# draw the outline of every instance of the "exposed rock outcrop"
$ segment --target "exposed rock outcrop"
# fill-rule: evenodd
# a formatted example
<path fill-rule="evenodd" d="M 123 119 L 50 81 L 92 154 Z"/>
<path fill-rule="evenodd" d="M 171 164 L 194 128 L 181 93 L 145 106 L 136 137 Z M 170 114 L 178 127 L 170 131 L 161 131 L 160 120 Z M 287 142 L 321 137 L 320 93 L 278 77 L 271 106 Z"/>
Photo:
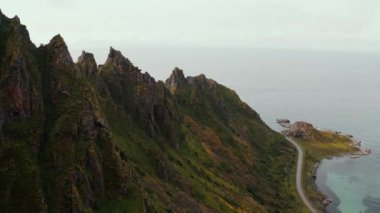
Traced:
<path fill-rule="evenodd" d="M 165 85 L 170 91 L 174 92 L 181 87 L 186 84 L 187 84 L 187 80 L 184 75 L 182 70 L 176 67 L 173 71 L 169 78 L 165 81 Z"/>
<path fill-rule="evenodd" d="M 83 50 L 81 56 L 79 56 L 77 63 L 78 66 L 84 76 L 88 77 L 92 77 L 96 75 L 97 71 L 97 65 L 93 54 L 92 53 L 88 53 L 84 51 Z"/>
<path fill-rule="evenodd" d="M 57 65 L 62 66 L 68 66 L 73 64 L 73 61 L 70 54 L 68 50 L 68 48 L 64 40 L 59 33 L 58 35 L 54 36 L 50 41 L 45 47 L 47 53 L 51 58 L 50 60 Z"/>
<path fill-rule="evenodd" d="M 295 157 L 295 151 L 282 136 L 273 131 L 263 123 L 258 114 L 242 101 L 235 92 L 202 75 L 185 78 L 182 70 L 176 68 L 166 83 L 158 81 L 132 64 L 120 51 L 111 48 L 106 62 L 98 67 L 92 54 L 83 51 L 77 62 L 73 62 L 64 39 L 58 34 L 49 43 L 36 48 L 29 38 L 29 34 L 18 18 L 9 19 L 0 14 L 0 211 L 9 212 L 89 212 L 93 211 L 108 212 L 128 211 L 143 212 L 231 212 L 256 210 L 261 213 L 269 210 L 295 212 L 295 206 L 285 201 L 297 199 L 287 181 L 291 179 L 286 171 L 293 171 L 294 165 L 290 163 Z"/>
<path fill-rule="evenodd" d="M 126 174 L 122 171 L 128 171 L 128 166 L 121 160 L 104 115 L 101 110 L 94 90 L 79 77 L 79 69 L 72 61 L 70 54 L 62 37 L 58 35 L 53 38 L 48 45 L 37 48 L 30 41 L 25 26 L 21 25 L 18 18 L 10 19 L 2 17 L 0 29 L 1 44 L 0 67 L 0 195 L 0 210 L 7 212 L 42 212 L 46 211 L 69 212 L 81 212 L 86 209 L 96 207 L 100 200 L 109 199 L 124 193 L 125 189 L 124 185 L 127 180 Z"/>
<path fill-rule="evenodd" d="M 29 76 L 38 68 L 35 64 L 36 57 L 30 53 L 34 46 L 29 39 L 29 34 L 27 31 L 25 26 L 20 24 L 18 17 L 11 19 L 9 19 L 1 14 L 2 18 L 2 24 L 0 33 L 0 37 L 4 39 L 1 42 L 0 74 L 0 78 L 3 80 L 1 85 L 3 90 L 0 94 L 0 120 L 11 120 L 15 118 L 26 118 L 31 116 L 32 112 L 36 112 L 41 110 L 41 98 L 39 93 L 40 89 L 38 84 L 36 82 L 38 77 L 34 76 Z"/>
<path fill-rule="evenodd" d="M 290 125 L 288 129 L 283 131 L 283 132 L 285 135 L 306 140 L 314 140 L 318 138 L 319 136 L 319 135 L 318 131 L 314 128 L 312 124 L 306 122 L 300 121 Z"/>

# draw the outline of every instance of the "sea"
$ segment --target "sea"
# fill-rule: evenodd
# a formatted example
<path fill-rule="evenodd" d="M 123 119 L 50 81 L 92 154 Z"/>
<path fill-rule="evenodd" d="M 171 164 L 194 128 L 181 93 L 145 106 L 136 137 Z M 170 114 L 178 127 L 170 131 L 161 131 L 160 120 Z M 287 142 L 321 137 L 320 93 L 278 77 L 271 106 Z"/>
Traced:
<path fill-rule="evenodd" d="M 312 123 L 316 128 L 334 130 L 352 135 L 362 142 L 362 147 L 372 149 L 372 154 L 355 159 L 347 157 L 341 157 L 323 160 L 318 168 L 316 182 L 317 187 L 333 201 L 325 211 L 330 212 L 358 213 L 363 212 L 380 212 L 380 52 L 345 51 L 261 48 L 153 48 L 125 47 L 120 49 L 124 55 L 143 70 L 148 72 L 159 81 L 168 78 L 173 68 L 178 67 L 184 70 L 185 75 L 197 75 L 201 73 L 236 91 L 241 99 L 247 103 L 260 114 L 261 118 L 273 129 L 279 131 L 280 127 L 274 121 L 279 118 L 286 118 L 292 121 L 306 121 Z M 104 60 L 105 52 L 99 52 L 100 58 Z"/>

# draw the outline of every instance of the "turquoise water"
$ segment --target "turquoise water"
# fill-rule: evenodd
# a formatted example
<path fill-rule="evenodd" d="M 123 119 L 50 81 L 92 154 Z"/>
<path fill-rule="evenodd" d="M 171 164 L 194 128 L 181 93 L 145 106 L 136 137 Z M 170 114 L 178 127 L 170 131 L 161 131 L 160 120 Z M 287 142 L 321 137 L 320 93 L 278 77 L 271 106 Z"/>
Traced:
<path fill-rule="evenodd" d="M 292 120 L 306 120 L 323 129 L 331 129 L 351 134 L 363 141 L 363 147 L 370 148 L 373 152 L 370 156 L 366 156 L 356 159 L 345 157 L 324 160 L 317 171 L 317 185 L 321 191 L 330 197 L 334 202 L 327 207 L 327 212 L 345 212 L 349 213 L 368 212 L 380 212 L 380 91 L 380 56 L 371 54 L 318 53 L 306 52 L 307 57 L 294 58 L 291 54 L 283 57 L 289 60 L 283 70 L 269 70 L 266 75 L 272 74 L 273 78 L 256 82 L 261 85 L 251 90 L 250 94 L 244 94 L 245 98 L 261 115 L 264 120 L 275 129 L 279 129 L 273 121 L 277 118 L 288 118 Z M 288 62 L 294 68 L 290 71 Z M 262 82 L 272 82 L 271 86 Z M 302 66 L 296 66 L 299 62 Z"/>
<path fill-rule="evenodd" d="M 348 157 L 335 158 L 330 160 L 324 160 L 317 171 L 317 185 L 321 191 L 330 197 L 334 202 L 327 208 L 327 212 L 345 212 L 349 213 L 366 212 L 380 212 L 380 106 L 380 56 L 371 54 L 318 53 L 306 52 L 306 56 L 297 58 L 290 54 L 286 56 L 273 58 L 273 63 L 285 64 L 283 69 L 274 70 L 269 69 L 262 80 L 255 80 L 254 75 L 250 78 L 252 82 L 252 89 L 242 95 L 245 100 L 259 112 L 264 120 L 275 129 L 279 129 L 273 121 L 277 118 L 288 118 L 292 120 L 306 120 L 323 129 L 332 129 L 351 134 L 363 141 L 363 146 L 372 149 L 373 153 L 369 156 L 365 156 L 358 159 L 352 159 Z M 289 70 L 289 66 L 295 69 Z"/>
<path fill-rule="evenodd" d="M 356 53 L 297 50 L 239 49 L 138 49 L 126 48 L 127 56 L 144 70 L 149 72 L 155 77 L 162 80 L 168 77 L 173 67 L 178 66 L 184 69 L 186 75 L 195 75 L 202 73 L 237 91 L 241 98 L 255 109 L 260 114 L 264 121 L 274 129 L 278 130 L 279 126 L 274 121 L 278 118 L 287 118 L 293 121 L 302 120 L 310 122 L 321 129 L 331 129 L 351 134 L 363 141 L 362 146 L 372 149 L 373 153 L 369 156 L 365 156 L 358 159 L 338 158 L 323 161 L 317 172 L 317 184 L 321 191 L 333 199 L 333 203 L 327 208 L 328 212 L 345 212 L 349 213 L 368 212 L 380 212 L 380 54 L 370 53 Z"/>

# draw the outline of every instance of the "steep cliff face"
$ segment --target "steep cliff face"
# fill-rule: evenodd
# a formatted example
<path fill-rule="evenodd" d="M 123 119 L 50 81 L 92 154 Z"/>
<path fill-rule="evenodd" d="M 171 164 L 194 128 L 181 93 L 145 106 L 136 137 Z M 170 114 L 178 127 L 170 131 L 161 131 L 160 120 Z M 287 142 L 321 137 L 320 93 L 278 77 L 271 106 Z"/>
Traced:
<path fill-rule="evenodd" d="M 48 45 L 41 47 L 40 50 L 43 62 L 42 75 L 43 80 L 45 120 L 44 125 L 44 145 L 42 150 L 42 159 L 46 162 L 43 169 L 45 173 L 42 177 L 46 186 L 46 191 L 48 204 L 59 209 L 78 211 L 98 205 L 97 201 L 108 198 L 113 198 L 118 195 L 126 192 L 124 185 L 126 178 L 122 171 L 126 169 L 120 158 L 118 149 L 112 138 L 112 134 L 97 100 L 96 90 L 83 78 L 77 65 L 74 64 L 63 40 L 59 35 L 53 38 Z"/>
<path fill-rule="evenodd" d="M 110 52 L 107 61 L 99 68 L 99 77 L 105 84 L 109 90 L 109 94 L 113 102 L 117 105 L 122 107 L 124 113 L 131 116 L 137 123 L 140 127 L 144 129 L 149 136 L 158 140 L 166 139 L 174 146 L 178 146 L 179 140 L 178 130 L 177 128 L 180 120 L 180 116 L 171 99 L 171 95 L 162 82 L 157 82 L 147 73 L 143 73 L 119 52 L 110 47 Z"/>
<path fill-rule="evenodd" d="M 0 201 L 1 209 L 5 210 L 10 209 L 26 211 L 28 208 L 41 210 L 45 208 L 45 203 L 40 180 L 38 168 L 36 166 L 36 154 L 41 143 L 40 140 L 42 133 L 41 127 L 43 122 L 42 112 L 43 108 L 42 103 L 42 88 L 40 75 L 38 75 L 38 69 L 37 58 L 34 45 L 30 42 L 28 33 L 25 26 L 21 25 L 18 17 L 10 19 L 0 14 L 0 36 L 1 40 L 0 49 L 0 117 L 0 187 Z M 23 207 L 19 206 L 23 202 Z"/>
<path fill-rule="evenodd" d="M 33 211 L 37 212 L 46 210 L 59 211 L 72 211 L 76 212 L 96 206 L 99 200 L 112 197 L 123 193 L 123 187 L 124 177 L 122 173 L 123 166 L 104 116 L 98 106 L 95 90 L 79 77 L 79 69 L 73 62 L 63 39 L 59 35 L 54 37 L 48 45 L 37 48 L 30 42 L 25 26 L 21 25 L 18 18 L 8 19 L 2 15 L 1 22 L 3 47 L 1 56 L 0 89 L 1 96 L 0 115 L 1 119 L 0 152 L 1 169 L 0 174 L 0 205 L 2 210 L 21 212 Z"/>
<path fill-rule="evenodd" d="M 273 212 L 280 211 L 297 212 L 299 202 L 291 183 L 294 170 L 295 150 L 278 134 L 269 129 L 261 120 L 258 114 L 240 100 L 235 92 L 202 75 L 186 78 L 182 70 L 176 68 L 168 80 L 156 82 L 148 73 L 143 73 L 118 51 L 111 47 L 106 63 L 98 66 L 92 54 L 83 51 L 77 62 L 73 62 L 63 38 L 58 34 L 47 44 L 37 48 L 30 40 L 28 33 L 17 17 L 10 19 L 0 13 L 0 209 L 9 212 L 89 212 L 93 211 L 106 212 L 160 212 L 164 211 L 215 212 L 233 212 L 240 211 Z"/>

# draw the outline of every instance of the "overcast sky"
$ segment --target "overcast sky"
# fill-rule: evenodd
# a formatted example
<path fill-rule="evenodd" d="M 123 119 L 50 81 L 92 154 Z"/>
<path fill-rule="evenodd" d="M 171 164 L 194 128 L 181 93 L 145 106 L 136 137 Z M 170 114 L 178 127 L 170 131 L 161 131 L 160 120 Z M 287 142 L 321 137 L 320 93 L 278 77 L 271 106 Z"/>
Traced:
<path fill-rule="evenodd" d="M 134 1 L 126 0 L 109 0 L 105 1 L 83 0 L 0 0 L 1 10 L 8 16 L 19 15 L 23 24 L 27 25 L 31 38 L 36 45 L 48 42 L 53 35 L 60 33 L 65 39 L 71 49 L 107 48 L 111 45 L 116 47 L 239 47 L 313 48 L 324 49 L 374 51 L 380 51 L 380 0 L 374 0 L 138 0 Z"/>

